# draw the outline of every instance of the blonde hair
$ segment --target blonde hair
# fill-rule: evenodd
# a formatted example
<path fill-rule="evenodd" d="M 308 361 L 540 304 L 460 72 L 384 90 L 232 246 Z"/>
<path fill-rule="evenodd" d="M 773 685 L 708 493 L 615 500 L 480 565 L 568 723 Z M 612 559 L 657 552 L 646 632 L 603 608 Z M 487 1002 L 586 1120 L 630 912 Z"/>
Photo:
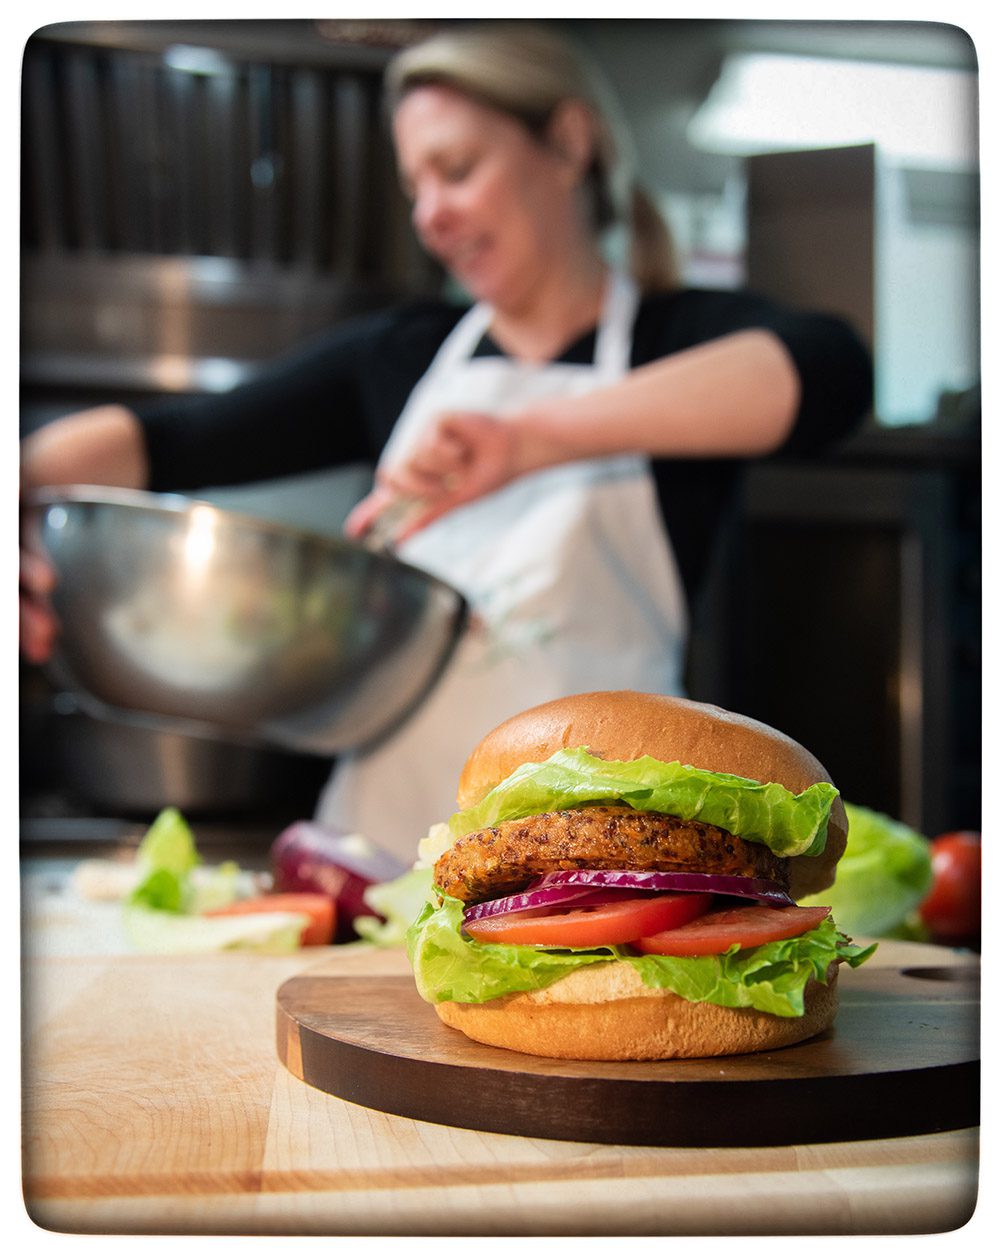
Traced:
<path fill-rule="evenodd" d="M 588 176 L 594 226 L 600 234 L 620 226 L 627 233 L 629 268 L 644 292 L 677 286 L 675 254 L 669 230 L 649 195 L 640 187 L 635 176 L 631 145 L 615 98 L 599 73 L 581 53 L 551 32 L 528 22 L 467 24 L 440 32 L 396 55 L 386 73 L 386 104 L 393 110 L 410 89 L 431 84 L 448 85 L 519 120 L 536 138 L 543 138 L 558 106 L 569 99 L 584 103 L 591 118 L 594 152 Z"/>

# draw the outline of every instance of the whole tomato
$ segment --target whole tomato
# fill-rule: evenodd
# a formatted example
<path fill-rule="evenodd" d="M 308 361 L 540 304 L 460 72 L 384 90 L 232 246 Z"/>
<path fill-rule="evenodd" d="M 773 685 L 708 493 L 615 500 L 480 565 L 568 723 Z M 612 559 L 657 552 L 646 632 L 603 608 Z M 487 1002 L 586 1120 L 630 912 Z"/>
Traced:
<path fill-rule="evenodd" d="M 935 941 L 953 944 L 978 944 L 981 931 L 981 837 L 978 832 L 958 831 L 942 834 L 932 840 L 931 857 L 933 878 L 931 888 L 920 907 L 920 916 Z"/>

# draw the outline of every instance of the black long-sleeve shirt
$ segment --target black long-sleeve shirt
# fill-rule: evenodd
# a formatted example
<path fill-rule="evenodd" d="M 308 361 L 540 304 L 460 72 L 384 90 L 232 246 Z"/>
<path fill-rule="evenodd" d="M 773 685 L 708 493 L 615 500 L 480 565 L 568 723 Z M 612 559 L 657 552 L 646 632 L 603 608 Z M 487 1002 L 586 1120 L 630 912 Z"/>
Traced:
<path fill-rule="evenodd" d="M 329 330 L 230 393 L 193 400 L 159 402 L 139 409 L 151 468 L 150 489 L 181 491 L 251 482 L 351 464 L 376 462 L 410 394 L 464 310 L 445 301 L 424 301 L 350 320 Z M 783 450 L 812 453 L 846 436 L 865 417 L 872 403 L 872 365 L 867 349 L 846 323 L 834 316 L 791 309 L 747 292 L 686 289 L 644 297 L 633 330 L 631 365 L 635 367 L 739 330 L 764 327 L 778 336 L 789 351 L 800 377 L 801 399 L 796 421 Z M 742 463 L 740 459 L 680 458 L 653 460 L 661 510 L 689 596 L 696 588 Z M 594 331 L 569 346 L 559 360 L 586 363 L 593 360 Z M 487 335 L 476 352 L 501 353 Z"/>

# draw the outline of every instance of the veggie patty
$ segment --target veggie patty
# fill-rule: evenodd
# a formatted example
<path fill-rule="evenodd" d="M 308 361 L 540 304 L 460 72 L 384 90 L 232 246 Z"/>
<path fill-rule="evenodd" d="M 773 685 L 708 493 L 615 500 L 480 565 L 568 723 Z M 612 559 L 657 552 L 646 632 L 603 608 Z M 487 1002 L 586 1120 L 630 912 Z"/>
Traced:
<path fill-rule="evenodd" d="M 520 890 L 538 877 L 556 871 L 578 868 L 671 871 L 697 870 L 714 874 L 739 875 L 771 880 L 788 887 L 787 860 L 777 857 L 763 844 L 743 840 L 714 825 L 621 806 L 590 806 L 507 821 L 463 836 L 435 862 L 433 883 L 444 893 L 463 902 L 472 903 Z"/>

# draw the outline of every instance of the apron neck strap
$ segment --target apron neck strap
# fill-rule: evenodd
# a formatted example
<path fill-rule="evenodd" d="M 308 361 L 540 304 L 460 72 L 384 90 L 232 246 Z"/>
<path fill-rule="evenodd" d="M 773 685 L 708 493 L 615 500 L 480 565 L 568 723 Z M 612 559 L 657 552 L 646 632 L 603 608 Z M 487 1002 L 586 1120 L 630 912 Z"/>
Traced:
<path fill-rule="evenodd" d="M 638 285 L 630 275 L 618 268 L 613 268 L 610 272 L 604 295 L 601 318 L 597 331 L 594 364 L 596 369 L 603 374 L 621 375 L 627 372 L 631 363 L 631 351 L 633 328 L 640 300 Z"/>

